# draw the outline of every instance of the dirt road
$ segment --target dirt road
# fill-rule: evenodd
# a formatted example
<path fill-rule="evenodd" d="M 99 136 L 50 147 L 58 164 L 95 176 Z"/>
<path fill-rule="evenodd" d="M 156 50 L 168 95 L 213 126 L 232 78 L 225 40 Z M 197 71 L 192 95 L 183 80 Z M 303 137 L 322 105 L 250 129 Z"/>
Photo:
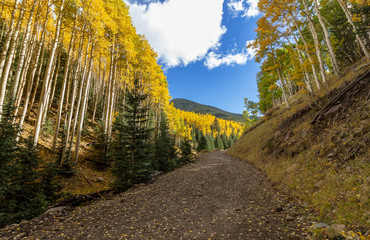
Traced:
<path fill-rule="evenodd" d="M 69 210 L 65 209 L 46 214 L 36 219 L 0 230 L 0 239 L 147 239 L 245 239 L 249 240 L 306 239 L 302 229 L 307 228 L 299 213 L 301 208 L 295 204 L 287 202 L 285 197 L 272 188 L 262 173 L 251 165 L 234 158 L 223 152 L 216 152 L 203 155 L 197 161 L 175 171 L 161 176 L 153 183 L 135 187 L 124 193 L 115 196 L 109 200 L 97 201 L 89 205 Z"/>

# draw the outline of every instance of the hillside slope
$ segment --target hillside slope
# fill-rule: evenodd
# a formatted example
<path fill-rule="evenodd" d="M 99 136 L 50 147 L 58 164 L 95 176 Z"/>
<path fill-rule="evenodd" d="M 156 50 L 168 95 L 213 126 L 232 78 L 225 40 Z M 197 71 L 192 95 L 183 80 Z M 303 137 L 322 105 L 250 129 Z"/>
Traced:
<path fill-rule="evenodd" d="M 283 107 L 267 114 L 271 118 L 261 120 L 249 129 L 234 146 L 227 152 L 231 155 L 252 163 L 264 171 L 270 180 L 276 184 L 278 188 L 291 193 L 293 197 L 298 198 L 314 209 L 313 216 L 306 216 L 312 222 L 340 223 L 345 225 L 349 228 L 369 235 L 370 179 L 370 157 L 368 145 L 370 135 L 370 106 L 369 102 L 370 85 L 369 62 L 365 60 L 356 66 L 345 69 L 346 74 L 340 80 L 332 79 L 333 85 L 341 85 L 331 90 L 309 106 L 306 102 L 301 100 L 305 96 L 297 96 L 298 103 L 293 103 L 289 110 Z"/>
<path fill-rule="evenodd" d="M 222 119 L 226 120 L 230 120 L 238 122 L 244 122 L 244 119 L 242 115 L 243 114 L 231 113 L 223 110 L 212 106 L 205 105 L 185 99 L 179 98 L 178 99 L 174 99 L 171 101 L 174 105 L 174 107 L 181 110 L 186 111 L 204 114 L 210 114 Z"/>

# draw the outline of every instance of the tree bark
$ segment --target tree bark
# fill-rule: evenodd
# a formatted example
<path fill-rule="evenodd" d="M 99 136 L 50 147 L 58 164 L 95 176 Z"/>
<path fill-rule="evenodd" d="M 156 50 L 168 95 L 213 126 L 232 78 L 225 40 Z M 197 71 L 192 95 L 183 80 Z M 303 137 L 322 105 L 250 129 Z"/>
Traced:
<path fill-rule="evenodd" d="M 345 3 L 342 2 L 342 0 L 337 0 L 340 5 L 342 8 L 347 18 L 347 19 L 351 25 L 355 34 L 356 39 L 360 46 L 363 52 L 368 59 L 370 59 L 370 54 L 366 47 L 365 43 L 359 35 L 358 33 L 358 29 L 354 22 L 353 23 L 352 17 L 353 17 L 350 11 L 345 4 Z"/>
<path fill-rule="evenodd" d="M 64 73 L 63 77 L 62 88 L 59 97 L 58 107 L 55 125 L 54 132 L 53 142 L 52 147 L 52 151 L 55 152 L 56 145 L 58 137 L 62 112 L 63 105 L 65 93 L 68 77 L 70 70 L 70 64 L 72 56 L 73 49 L 74 43 L 75 26 L 74 26 L 72 31 L 71 38 L 67 55 L 67 59 Z"/>
<path fill-rule="evenodd" d="M 87 106 L 88 96 L 90 85 L 91 74 L 93 66 L 93 50 L 94 46 L 92 44 L 92 47 L 90 57 L 90 61 L 87 76 L 86 80 L 86 84 L 83 98 L 83 102 L 81 106 L 80 117 L 78 122 L 77 137 L 75 147 L 75 154 L 74 159 L 77 163 L 78 159 L 79 151 L 81 138 L 81 134 L 83 126 L 84 119 Z"/>
<path fill-rule="evenodd" d="M 334 72 L 336 76 L 339 76 L 340 72 L 338 62 L 336 57 L 335 52 L 330 40 L 330 36 L 328 30 L 326 26 L 323 18 L 319 9 L 318 2 L 318 0 L 314 0 L 314 4 L 316 13 L 318 17 L 319 22 L 323 30 L 325 42 L 328 49 L 330 58 L 332 63 Z"/>
<path fill-rule="evenodd" d="M 326 76 L 325 69 L 322 57 L 321 49 L 320 48 L 320 44 L 316 30 L 309 10 L 308 7 L 306 0 L 303 0 L 303 2 L 306 12 L 306 18 L 308 22 L 309 28 L 313 37 L 314 41 L 314 44 L 316 52 L 316 56 L 319 62 L 320 74 L 323 82 L 326 87 L 328 87 L 327 85 L 327 81 Z"/>
<path fill-rule="evenodd" d="M 57 49 L 58 45 L 61 27 L 61 21 L 63 16 L 64 4 L 65 0 L 61 0 L 61 4 L 59 12 L 56 23 L 56 29 L 52 47 L 51 48 L 48 63 L 45 72 L 44 81 L 39 104 L 38 109 L 37 117 L 35 126 L 34 141 L 34 145 L 37 145 L 38 140 L 40 131 L 42 126 L 42 118 L 44 114 L 45 109 L 47 106 L 47 97 L 48 91 L 47 87 L 48 87 L 51 75 L 51 71 L 53 63 L 54 63 L 55 53 Z"/>
<path fill-rule="evenodd" d="M 22 3 L 22 5 L 20 9 L 19 18 L 14 32 L 11 38 L 10 43 L 9 49 L 5 57 L 6 58 L 6 62 L 4 68 L 2 68 L 2 58 L 0 61 L 0 68 L 2 71 L 1 81 L 2 83 L 0 93 L 0 120 L 2 113 L 3 105 L 5 97 L 7 84 L 9 78 L 9 74 L 11 66 L 13 62 L 14 55 L 16 47 L 16 44 L 18 40 L 18 36 L 23 20 L 25 9 L 26 0 Z"/>

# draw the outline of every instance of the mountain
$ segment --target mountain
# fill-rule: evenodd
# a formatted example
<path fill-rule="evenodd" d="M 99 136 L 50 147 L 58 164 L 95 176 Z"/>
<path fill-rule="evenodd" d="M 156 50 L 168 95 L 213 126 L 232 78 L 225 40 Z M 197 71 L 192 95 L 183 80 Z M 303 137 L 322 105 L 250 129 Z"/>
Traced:
<path fill-rule="evenodd" d="M 171 102 L 173 103 L 175 108 L 185 111 L 193 112 L 197 113 L 206 114 L 210 114 L 222 119 L 226 120 L 230 120 L 238 122 L 244 122 L 244 118 L 243 118 L 242 114 L 232 113 L 228 112 L 212 106 L 205 105 L 185 99 L 179 98 L 175 99 L 174 98 Z"/>

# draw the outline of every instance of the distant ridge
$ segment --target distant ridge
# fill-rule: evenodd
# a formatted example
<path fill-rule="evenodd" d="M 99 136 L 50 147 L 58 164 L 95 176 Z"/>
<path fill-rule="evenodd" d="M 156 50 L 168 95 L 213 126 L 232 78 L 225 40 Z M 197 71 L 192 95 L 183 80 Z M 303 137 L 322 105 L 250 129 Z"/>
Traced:
<path fill-rule="evenodd" d="M 171 100 L 171 101 L 174 105 L 174 107 L 181 110 L 186 111 L 204 114 L 210 114 L 222 119 L 226 120 L 230 120 L 238 122 L 244 122 L 244 118 L 243 118 L 242 114 L 232 113 L 228 112 L 212 106 L 205 105 L 185 99 L 179 98 Z"/>

